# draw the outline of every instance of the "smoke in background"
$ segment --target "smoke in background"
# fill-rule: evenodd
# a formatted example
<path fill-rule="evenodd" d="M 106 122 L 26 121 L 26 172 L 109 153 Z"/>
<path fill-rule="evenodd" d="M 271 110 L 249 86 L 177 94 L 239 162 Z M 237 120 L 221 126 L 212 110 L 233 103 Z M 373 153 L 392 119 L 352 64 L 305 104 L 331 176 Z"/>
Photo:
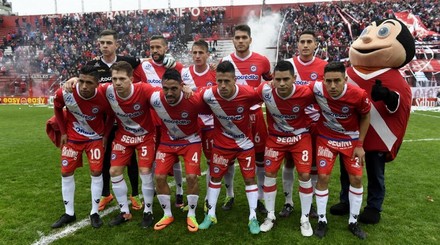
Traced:
<path fill-rule="evenodd" d="M 247 23 L 251 28 L 252 43 L 250 49 L 267 57 L 273 66 L 276 61 L 276 57 L 278 33 L 280 29 L 282 18 L 279 13 L 273 13 L 263 16 L 260 18 L 252 11 L 250 15 L 249 19 Z"/>

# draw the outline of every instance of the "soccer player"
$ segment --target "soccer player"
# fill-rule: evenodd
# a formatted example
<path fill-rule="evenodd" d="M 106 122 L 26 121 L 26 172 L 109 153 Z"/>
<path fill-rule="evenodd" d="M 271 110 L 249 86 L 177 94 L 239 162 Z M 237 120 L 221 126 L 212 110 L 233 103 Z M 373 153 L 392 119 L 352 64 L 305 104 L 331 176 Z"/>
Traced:
<path fill-rule="evenodd" d="M 105 30 L 100 33 L 98 41 L 100 51 L 102 55 L 86 63 L 93 66 L 98 69 L 101 83 L 111 83 L 112 79 L 110 67 L 115 63 L 121 61 L 126 61 L 134 68 L 140 64 L 140 60 L 132 57 L 122 56 L 116 54 L 117 49 L 119 48 L 118 39 L 118 34 L 113 30 Z M 109 174 L 111 154 L 111 145 L 114 138 L 114 134 L 116 130 L 116 124 L 113 128 L 108 140 L 104 157 L 103 172 L 103 187 L 101 199 L 99 205 L 99 210 L 101 211 L 105 209 L 106 205 L 113 200 L 113 196 L 110 192 L 110 174 Z M 131 158 L 131 164 L 128 165 L 127 170 L 132 189 L 130 197 L 133 209 L 138 210 L 142 209 L 142 203 L 139 197 L 138 187 L 139 183 L 139 177 L 138 166 L 135 153 Z"/>
<path fill-rule="evenodd" d="M 216 85 L 215 70 L 212 69 L 208 63 L 209 55 L 209 47 L 207 42 L 203 40 L 198 40 L 193 43 L 192 50 L 192 54 L 193 64 L 187 68 L 183 68 L 182 75 L 183 82 L 195 90 L 200 90 L 203 88 Z M 213 130 L 213 118 L 212 114 L 200 114 L 198 122 L 200 128 L 202 141 L 202 148 L 209 167 L 212 154 Z M 206 186 L 208 187 L 210 179 L 209 168 L 206 174 Z M 207 194 L 205 197 L 205 202 L 207 199 Z"/>
<path fill-rule="evenodd" d="M 166 39 L 161 35 L 153 35 L 150 40 L 150 45 L 151 59 L 143 60 L 140 66 L 139 66 L 134 70 L 135 78 L 139 77 L 140 81 L 149 83 L 152 87 L 162 87 L 161 79 L 163 75 L 168 68 L 173 68 L 181 72 L 183 66 L 180 62 L 176 62 L 170 55 L 166 54 L 168 47 Z M 176 207 L 183 207 L 184 205 L 183 199 L 182 176 L 182 169 L 180 161 L 178 161 L 174 164 L 172 172 L 174 176 L 176 184 L 176 201 L 175 203 Z M 153 120 L 156 126 L 156 144 L 159 144 L 160 140 L 160 131 L 161 120 L 153 116 Z"/>
<path fill-rule="evenodd" d="M 242 85 L 247 85 L 256 88 L 261 84 L 262 79 L 268 81 L 272 80 L 272 75 L 269 60 L 264 56 L 250 50 L 250 44 L 252 43 L 251 30 L 248 25 L 236 25 L 234 29 L 233 43 L 235 48 L 235 52 L 227 56 L 222 58 L 222 61 L 229 61 L 234 65 L 236 78 L 236 83 Z M 255 155 L 258 189 L 258 209 L 262 214 L 267 212 L 262 201 L 264 198 L 263 194 L 264 176 L 264 163 L 263 165 L 265 143 L 267 136 L 267 130 L 262 109 L 260 104 L 254 104 L 251 108 L 252 139 L 255 145 Z M 223 206 L 223 210 L 229 210 L 233 207 L 234 199 L 233 182 L 235 170 L 234 165 L 230 165 L 228 172 L 225 176 L 225 185 L 227 190 L 227 194 Z"/>
<path fill-rule="evenodd" d="M 133 69 L 131 65 L 124 61 L 114 63 L 111 68 L 112 74 L 112 84 L 102 87 L 105 91 L 106 97 L 110 104 L 115 114 L 118 127 L 112 144 L 111 163 L 110 173 L 113 191 L 119 204 L 121 213 L 110 221 L 110 226 L 116 226 L 130 220 L 132 216 L 128 207 L 127 192 L 127 186 L 123 174 L 125 166 L 130 164 L 130 159 L 135 150 L 137 151 L 139 169 L 142 186 L 142 191 L 145 204 L 143 218 L 141 226 L 145 228 L 153 225 L 153 207 L 154 189 L 153 178 L 151 169 L 154 161 L 155 143 L 155 130 L 154 125 L 151 121 L 150 106 L 148 100 L 154 90 L 149 84 L 143 83 L 132 83 Z"/>
<path fill-rule="evenodd" d="M 324 68 L 327 62 L 319 58 L 314 56 L 315 51 L 318 46 L 315 33 L 310 30 L 305 30 L 300 35 L 297 43 L 299 55 L 286 60 L 291 62 L 294 68 L 296 77 L 295 83 L 298 85 L 307 85 L 314 81 L 322 81 L 323 79 Z M 283 185 L 283 192 L 285 196 L 285 204 L 279 214 L 280 217 L 288 217 L 293 210 L 293 204 L 292 195 L 294 179 L 294 166 L 293 161 L 288 154 L 282 173 Z M 306 111 L 309 116 L 314 120 L 311 125 L 312 141 L 313 142 L 315 141 L 315 125 L 319 118 L 319 111 L 314 109 L 314 107 L 309 107 Z M 311 178 L 313 187 L 316 187 L 317 177 L 317 170 L 314 161 L 312 160 Z M 312 206 L 310 216 L 312 217 L 316 217 L 316 211 Z M 315 144 L 312 143 L 313 149 Z M 314 154 L 312 154 L 313 159 Z"/>
<path fill-rule="evenodd" d="M 371 103 L 365 90 L 347 83 L 344 64 L 340 62 L 332 62 L 326 65 L 324 72 L 324 82 L 317 82 L 311 85 L 317 101 L 322 111 L 322 119 L 319 120 L 317 127 L 318 136 L 316 140 L 316 162 L 318 170 L 318 182 L 316 186 L 315 194 L 317 206 L 318 220 L 318 224 L 314 234 L 321 238 L 326 235 L 327 229 L 326 208 L 329 194 L 328 185 L 335 159 L 339 154 L 342 159 L 349 175 L 350 183 L 349 200 L 350 204 L 349 229 L 354 235 L 361 239 L 365 239 L 367 234 L 358 226 L 357 218 L 361 209 L 363 191 L 362 180 L 362 170 L 364 161 L 365 153 L 362 145 L 369 126 Z"/>
<path fill-rule="evenodd" d="M 211 178 L 208 190 L 208 212 L 205 216 L 204 221 L 199 225 L 199 229 L 207 229 L 212 225 L 217 223 L 216 212 L 216 206 L 221 187 L 221 181 L 223 177 L 228 170 L 229 166 L 234 165 L 235 159 L 237 159 L 244 179 L 246 194 L 250 210 L 248 226 L 252 234 L 258 234 L 260 230 L 255 210 L 257 208 L 258 188 L 255 181 L 255 153 L 250 124 L 250 107 L 260 102 L 261 100 L 253 88 L 243 85 L 237 85 L 235 82 L 235 69 L 232 63 L 228 61 L 223 61 L 216 67 L 216 86 L 206 88 L 202 93 L 204 102 L 209 106 L 214 116 L 214 137 L 213 142 L 212 157 L 210 165 L 210 172 Z"/>
<path fill-rule="evenodd" d="M 53 224 L 51 228 L 58 228 L 64 225 L 75 221 L 74 202 L 75 185 L 74 172 L 78 167 L 82 167 L 82 153 L 86 152 L 89 163 L 91 175 L 91 186 L 92 208 L 90 214 L 91 225 L 95 228 L 101 227 L 103 223 L 98 213 L 98 205 L 103 185 L 102 174 L 102 170 L 104 154 L 104 149 L 110 130 L 105 130 L 105 128 L 110 129 L 113 122 L 113 118 L 110 107 L 102 93 L 98 93 L 99 75 L 96 68 L 92 66 L 85 66 L 80 70 L 79 80 L 76 86 L 71 93 L 65 92 L 61 88 L 56 91 L 54 102 L 54 108 L 55 114 L 61 134 L 60 146 L 62 151 L 61 154 L 62 194 L 65 207 L 65 212 L 58 221 Z M 64 107 L 66 108 L 66 113 L 62 112 Z M 105 125 L 105 118 L 108 120 Z"/>
<path fill-rule="evenodd" d="M 181 156 L 184 160 L 187 185 L 187 197 L 189 210 L 187 216 L 187 229 L 191 232 L 196 232 L 198 228 L 195 211 L 197 206 L 199 189 L 197 176 L 200 175 L 200 167 L 201 151 L 202 147 L 199 132 L 199 127 L 197 123 L 198 115 L 201 110 L 202 106 L 206 106 L 202 101 L 199 94 L 194 95 L 189 98 L 184 98 L 183 87 L 183 82 L 180 73 L 174 69 L 168 69 L 164 74 L 162 78 L 162 91 L 154 92 L 151 97 L 150 103 L 154 111 L 161 120 L 161 136 L 160 143 L 156 152 L 156 160 L 155 177 L 157 185 L 157 197 L 164 212 L 163 218 L 155 224 L 154 229 L 161 230 L 165 228 L 173 222 L 174 218 L 172 214 L 170 202 L 170 190 L 167 180 L 167 175 Z"/>
<path fill-rule="evenodd" d="M 310 174 L 312 162 L 312 140 L 309 131 L 310 120 L 305 113 L 305 109 L 311 104 L 315 102 L 312 90 L 306 86 L 296 86 L 294 69 L 291 63 L 287 61 L 281 61 L 275 66 L 274 73 L 274 78 L 272 84 L 264 83 L 258 87 L 258 93 L 260 97 L 266 104 L 267 119 L 269 135 L 266 144 L 264 161 L 265 165 L 264 195 L 266 208 L 268 212 L 267 217 L 260 227 L 261 231 L 266 232 L 271 230 L 274 224 L 275 218 L 275 203 L 277 191 L 276 180 L 278 171 L 281 165 L 285 155 L 291 155 L 297 168 L 299 179 L 299 195 L 301 203 L 301 211 L 300 225 L 302 236 L 312 236 L 313 232 L 309 220 L 309 213 L 313 195 L 313 190 L 310 178 Z"/>

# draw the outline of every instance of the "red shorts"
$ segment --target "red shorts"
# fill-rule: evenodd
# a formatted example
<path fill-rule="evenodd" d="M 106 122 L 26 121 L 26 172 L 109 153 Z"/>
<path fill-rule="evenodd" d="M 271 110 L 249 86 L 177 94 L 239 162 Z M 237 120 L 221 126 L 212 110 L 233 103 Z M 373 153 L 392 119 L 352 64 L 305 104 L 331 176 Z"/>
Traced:
<path fill-rule="evenodd" d="M 310 134 L 306 133 L 300 135 L 288 137 L 274 136 L 269 135 L 266 144 L 264 159 L 265 167 L 265 171 L 272 173 L 277 173 L 284 159 L 285 155 L 291 156 L 296 168 L 299 173 L 310 173 L 311 169 L 312 161 L 312 139 Z"/>
<path fill-rule="evenodd" d="M 249 150 L 243 151 L 232 151 L 218 148 L 214 147 L 212 150 L 212 157 L 210 167 L 210 175 L 215 178 L 219 178 L 223 177 L 226 173 L 228 169 L 229 165 L 233 165 L 236 158 L 239 164 L 243 178 L 247 179 L 255 177 L 255 152 L 253 148 Z"/>
<path fill-rule="evenodd" d="M 265 148 L 266 140 L 268 136 L 267 127 L 265 121 L 263 112 L 261 108 L 257 109 L 259 110 L 251 111 L 250 117 L 251 127 L 253 137 L 254 147 L 256 153 L 264 152 Z"/>
<path fill-rule="evenodd" d="M 200 143 L 191 144 L 179 146 L 172 146 L 168 145 L 160 144 L 156 152 L 156 163 L 155 174 L 160 175 L 166 175 L 170 172 L 173 172 L 173 165 L 179 161 L 179 156 L 182 156 L 184 161 L 185 167 L 185 173 L 190 174 L 201 175 L 200 165 L 201 151 L 202 147 Z"/>
<path fill-rule="evenodd" d="M 339 154 L 343 161 L 346 169 L 349 174 L 357 176 L 362 176 L 363 170 L 362 171 L 363 166 L 359 164 L 358 159 L 351 160 L 354 149 L 357 142 L 356 140 L 335 140 L 327 139 L 321 136 L 317 136 L 316 141 L 316 163 L 318 174 L 323 174 L 330 175 L 336 158 L 338 154 Z"/>
<path fill-rule="evenodd" d="M 62 166 L 61 169 L 62 173 L 74 172 L 76 168 L 83 166 L 82 155 L 83 151 L 85 151 L 88 159 L 89 165 L 91 171 L 102 171 L 104 155 L 104 149 L 102 140 L 95 140 L 90 142 L 80 143 L 76 143 L 68 142 L 62 147 L 61 158 L 61 162 Z"/>
<path fill-rule="evenodd" d="M 204 155 L 207 160 L 207 164 L 209 165 L 210 160 L 212 156 L 213 140 L 214 131 L 213 128 L 203 128 L 199 131 L 201 132 L 202 146 Z"/>
<path fill-rule="evenodd" d="M 138 164 L 139 168 L 152 168 L 153 163 L 155 154 L 155 137 L 152 133 L 147 135 L 139 136 L 132 136 L 124 135 L 120 138 L 115 138 L 112 143 L 111 166 L 125 166 L 130 164 L 130 160 L 133 153 L 135 149 L 137 150 L 138 160 Z"/>

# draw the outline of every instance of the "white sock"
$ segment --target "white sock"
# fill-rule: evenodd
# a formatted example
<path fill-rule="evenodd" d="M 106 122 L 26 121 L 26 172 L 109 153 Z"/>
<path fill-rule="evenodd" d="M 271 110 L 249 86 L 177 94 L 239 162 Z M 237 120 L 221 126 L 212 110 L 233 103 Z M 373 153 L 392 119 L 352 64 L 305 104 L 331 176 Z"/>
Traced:
<path fill-rule="evenodd" d="M 348 193 L 350 209 L 349 223 L 356 223 L 357 221 L 358 216 L 360 212 L 361 207 L 363 198 L 363 187 L 357 188 L 354 187 L 350 185 L 349 189 L 349 193 Z"/>
<path fill-rule="evenodd" d="M 328 200 L 328 193 L 329 195 L 328 189 L 322 191 L 318 190 L 315 190 L 315 196 L 316 200 L 318 217 L 318 221 L 323 221 L 327 223 L 326 214 L 326 208 Z"/>
<path fill-rule="evenodd" d="M 173 216 L 171 210 L 171 208 L 170 195 L 166 195 L 160 194 L 161 195 L 157 195 L 157 197 L 162 208 L 164 212 L 164 216 L 172 217 Z"/>
<path fill-rule="evenodd" d="M 71 216 L 73 216 L 75 212 L 74 211 L 74 202 L 75 184 L 74 175 L 73 175 L 66 177 L 62 177 L 62 194 L 63 200 L 65 207 L 65 213 Z"/>
<path fill-rule="evenodd" d="M 148 213 L 149 212 L 153 213 L 153 206 L 154 192 L 154 188 L 153 175 L 154 174 L 150 173 L 145 175 L 140 174 L 140 176 L 142 183 L 142 190 L 144 202 L 144 213 Z"/>
<path fill-rule="evenodd" d="M 228 167 L 228 171 L 227 172 L 224 176 L 224 181 L 226 189 L 226 196 L 230 197 L 234 197 L 234 189 L 233 182 L 234 184 L 235 167 L 235 163 Z"/>
<path fill-rule="evenodd" d="M 214 217 L 216 217 L 216 207 L 218 198 L 221 188 L 221 182 L 216 183 L 211 181 L 209 185 L 208 196 L 208 215 L 210 215 Z"/>
<path fill-rule="evenodd" d="M 189 208 L 187 217 L 188 216 L 196 216 L 195 211 L 196 210 L 199 197 L 199 195 L 192 194 L 188 194 L 190 195 L 187 195 L 188 206 Z"/>
<path fill-rule="evenodd" d="M 182 183 L 183 185 L 182 174 L 182 168 L 180 160 L 179 162 L 176 162 L 173 166 L 173 172 L 176 185 L 176 195 L 183 195 L 183 190 Z"/>
<path fill-rule="evenodd" d="M 256 169 L 256 173 L 258 189 L 258 200 L 264 200 L 264 193 L 263 189 L 265 176 L 265 171 L 264 166 L 262 167 L 257 166 Z M 263 164 L 262 162 L 261 164 Z"/>
<path fill-rule="evenodd" d="M 264 194 L 265 206 L 268 213 L 267 217 L 271 219 L 275 219 L 276 218 L 274 213 L 275 207 L 275 202 L 277 193 L 276 178 L 269 177 L 265 176 L 264 183 Z"/>
<path fill-rule="evenodd" d="M 293 190 L 294 174 L 294 168 L 289 168 L 283 167 L 282 177 L 283 187 L 283 191 L 285 198 L 285 204 L 290 204 L 293 206 L 292 194 Z"/>
<path fill-rule="evenodd" d="M 299 194 L 301 206 L 301 219 L 303 220 L 308 219 L 313 198 L 313 189 L 312 185 L 311 180 L 306 181 L 304 182 L 300 180 L 299 181 Z"/>
<path fill-rule="evenodd" d="M 258 194 L 258 186 L 256 185 L 247 185 L 245 188 L 246 192 L 246 196 L 248 201 L 250 211 L 249 220 L 256 218 L 256 214 L 255 209 L 257 208 Z"/>
<path fill-rule="evenodd" d="M 125 212 L 126 214 L 130 213 L 128 205 L 127 194 L 127 186 L 125 181 L 123 175 L 118 175 L 120 176 L 111 177 L 112 187 L 113 191 L 118 202 L 120 207 L 121 212 Z"/>
<path fill-rule="evenodd" d="M 98 176 L 91 176 L 91 192 L 92 204 L 92 208 L 90 214 L 91 215 L 98 212 L 99 205 L 101 193 L 102 193 L 103 185 L 103 181 L 102 174 Z"/>

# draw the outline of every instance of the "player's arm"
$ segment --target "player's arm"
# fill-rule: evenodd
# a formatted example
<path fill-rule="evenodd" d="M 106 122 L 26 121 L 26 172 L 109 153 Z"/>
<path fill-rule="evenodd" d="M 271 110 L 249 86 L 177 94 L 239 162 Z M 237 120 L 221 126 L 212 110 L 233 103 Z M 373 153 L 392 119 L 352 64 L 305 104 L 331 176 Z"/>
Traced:
<path fill-rule="evenodd" d="M 63 85 L 62 84 L 62 89 L 67 92 L 71 93 L 73 90 L 73 89 L 76 85 L 76 84 L 79 80 L 79 78 L 77 77 L 73 77 L 69 79 L 70 80 L 65 81 Z"/>
<path fill-rule="evenodd" d="M 370 112 L 369 112 L 365 114 L 361 114 L 360 118 L 359 137 L 357 144 L 354 149 L 352 159 L 356 158 L 357 156 L 359 160 L 359 164 L 363 165 L 363 164 L 365 160 L 365 152 L 363 148 L 363 142 L 367 133 L 370 123 Z"/>
<path fill-rule="evenodd" d="M 137 66 L 136 67 L 133 72 L 133 83 L 142 82 L 147 83 L 147 78 L 145 73 L 141 64 Z"/>

